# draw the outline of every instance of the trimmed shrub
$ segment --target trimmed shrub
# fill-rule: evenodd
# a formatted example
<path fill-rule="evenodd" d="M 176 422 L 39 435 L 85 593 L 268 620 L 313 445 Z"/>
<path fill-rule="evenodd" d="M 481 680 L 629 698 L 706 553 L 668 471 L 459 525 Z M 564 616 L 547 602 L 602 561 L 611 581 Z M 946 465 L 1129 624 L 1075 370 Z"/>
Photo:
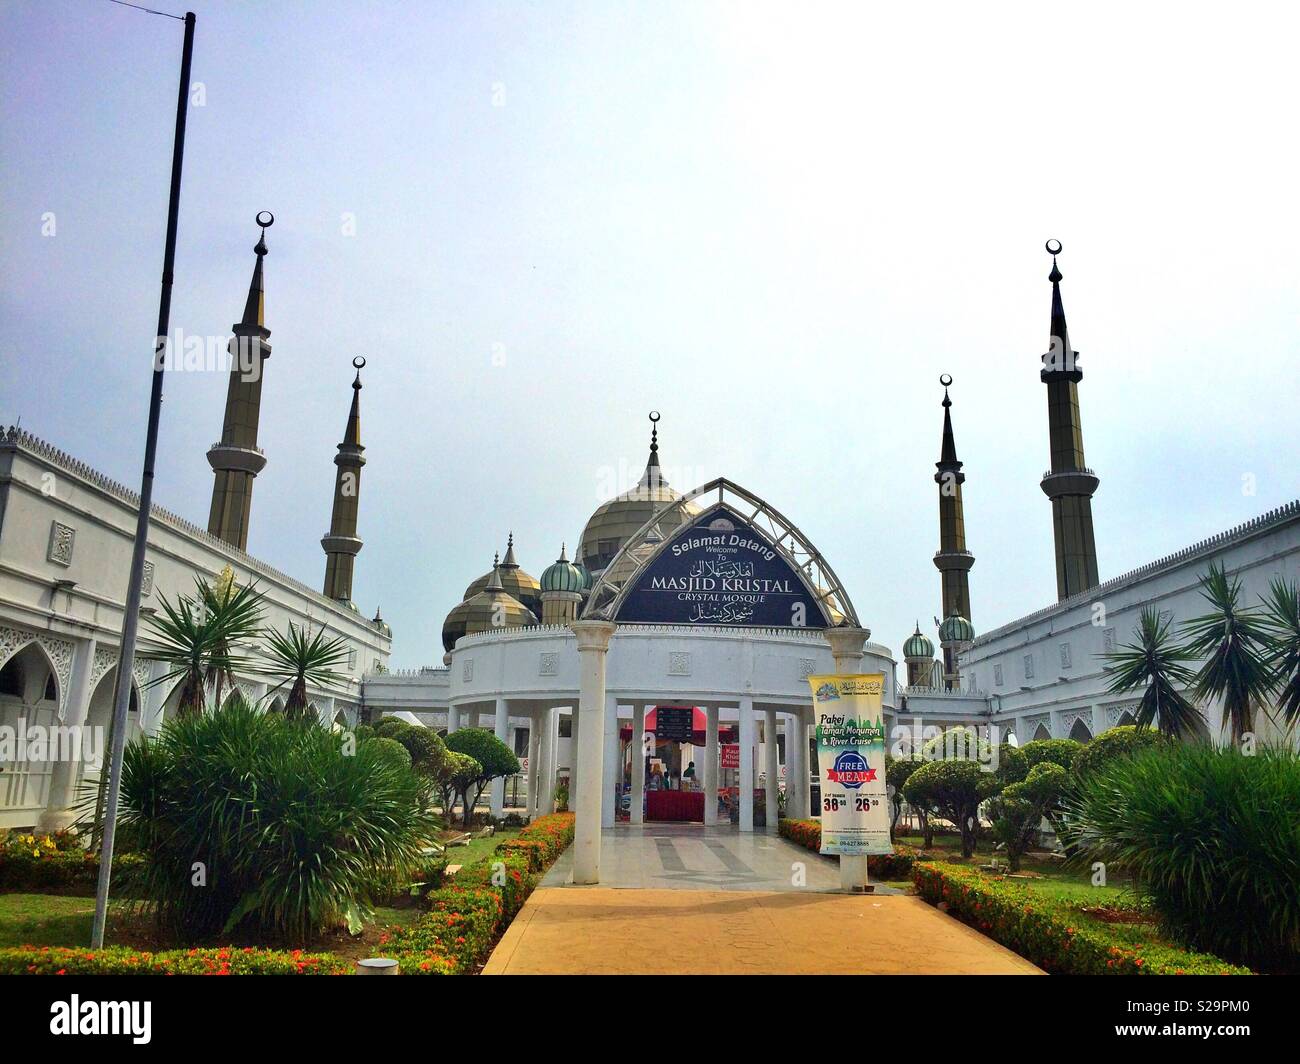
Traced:
<path fill-rule="evenodd" d="M 1106 763 L 1118 757 L 1125 757 L 1144 749 L 1162 745 L 1168 746 L 1170 742 L 1153 729 L 1148 728 L 1140 729 L 1133 725 L 1121 725 L 1102 732 L 1079 750 L 1070 767 L 1076 778 L 1081 780 L 1095 773 Z"/>
<path fill-rule="evenodd" d="M 868 857 L 868 875 L 881 880 L 903 880 L 910 875 L 914 862 L 923 859 L 917 850 L 895 843 L 892 854 L 875 854 Z M 778 830 L 780 835 L 801 846 L 814 852 L 820 852 L 821 838 L 821 826 L 819 820 L 807 819 L 803 820 L 783 819 L 778 822 Z"/>
<path fill-rule="evenodd" d="M 329 975 L 352 974 L 353 964 L 343 959 L 327 954 L 231 947 L 150 952 L 115 945 L 96 951 L 75 948 L 22 946 L 0 950 L 0 975 Z"/>
<path fill-rule="evenodd" d="M 1020 748 L 1026 758 L 1029 769 L 1046 762 L 1056 764 L 1068 771 L 1084 744 L 1069 738 L 1034 740 L 1026 743 Z"/>
<path fill-rule="evenodd" d="M 1251 757 L 1236 749 L 1216 749 L 1205 744 L 1163 745 L 1128 756 L 1113 758 L 1084 778 L 1064 803 L 1072 837 L 1083 861 L 1101 861 L 1130 871 L 1160 917 L 1163 928 L 1178 942 L 1261 969 L 1273 971 L 1300 971 L 1300 892 L 1297 887 L 1300 853 L 1300 759 L 1292 752 L 1266 748 Z"/>
<path fill-rule="evenodd" d="M 53 836 L 11 832 L 0 841 L 0 891 L 13 892 L 65 891 L 71 894 L 93 895 L 97 883 L 99 863 L 98 855 L 85 850 L 71 833 L 62 832 Z M 113 855 L 114 887 L 129 891 L 144 862 L 139 854 L 124 852 Z"/>
<path fill-rule="evenodd" d="M 536 873 L 550 866 L 573 841 L 575 828 L 574 814 L 558 813 L 538 817 L 527 827 L 521 830 L 514 838 L 504 841 L 496 847 L 495 853 L 506 856 L 516 855 L 525 859 L 528 871 Z"/>
<path fill-rule="evenodd" d="M 973 869 L 945 864 L 917 863 L 913 870 L 913 881 L 919 895 L 932 904 L 945 906 L 948 913 L 987 935 L 1047 971 L 1057 974 L 1101 975 L 1250 974 L 1249 969 L 1233 965 L 1210 954 L 1190 952 L 1155 942 L 1135 946 L 1114 940 L 1103 924 L 1096 923 L 1065 903 L 1046 898 L 1009 881 L 990 878 Z"/>

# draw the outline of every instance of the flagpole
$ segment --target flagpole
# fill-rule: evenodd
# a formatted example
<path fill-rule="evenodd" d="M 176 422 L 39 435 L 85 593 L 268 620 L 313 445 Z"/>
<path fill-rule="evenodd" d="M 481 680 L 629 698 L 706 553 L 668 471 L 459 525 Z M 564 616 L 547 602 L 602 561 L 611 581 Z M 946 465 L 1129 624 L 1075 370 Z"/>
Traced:
<path fill-rule="evenodd" d="M 162 396 L 165 346 L 169 325 L 185 131 L 196 15 L 188 11 L 184 17 L 185 29 L 177 105 L 166 238 L 144 460 L 135 537 L 126 598 L 111 731 L 108 792 L 106 798 L 91 948 L 103 948 L 125 740 L 139 617 Z"/>

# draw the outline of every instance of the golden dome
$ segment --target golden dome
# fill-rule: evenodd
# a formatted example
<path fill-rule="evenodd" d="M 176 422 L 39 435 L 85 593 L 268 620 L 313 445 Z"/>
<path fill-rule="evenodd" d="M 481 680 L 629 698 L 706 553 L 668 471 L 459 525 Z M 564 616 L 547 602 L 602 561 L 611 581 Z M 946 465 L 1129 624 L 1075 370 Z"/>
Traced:
<path fill-rule="evenodd" d="M 539 623 L 537 617 L 521 602 L 504 589 L 501 582 L 499 569 L 494 569 L 486 588 L 463 603 L 466 635 L 506 628 L 534 626 Z"/>
<path fill-rule="evenodd" d="M 593 573 L 604 570 L 627 541 L 652 517 L 667 504 L 679 500 L 682 496 L 669 485 L 660 468 L 656 427 L 652 432 L 650 452 L 646 468 L 640 481 L 634 488 L 603 503 L 592 515 L 582 533 L 578 561 Z M 690 516 L 698 513 L 699 509 L 690 503 L 676 511 L 662 531 L 666 537 Z M 656 414 L 651 417 L 653 423 L 658 421 Z"/>
<path fill-rule="evenodd" d="M 499 571 L 499 579 L 503 589 L 534 613 L 540 614 L 541 606 L 541 586 L 539 581 L 520 567 L 516 559 L 513 544 L 513 534 L 510 532 L 505 559 L 498 562 L 495 556 L 493 569 Z M 472 582 L 465 591 L 464 599 L 468 601 L 488 587 L 493 571 L 491 570 Z"/>

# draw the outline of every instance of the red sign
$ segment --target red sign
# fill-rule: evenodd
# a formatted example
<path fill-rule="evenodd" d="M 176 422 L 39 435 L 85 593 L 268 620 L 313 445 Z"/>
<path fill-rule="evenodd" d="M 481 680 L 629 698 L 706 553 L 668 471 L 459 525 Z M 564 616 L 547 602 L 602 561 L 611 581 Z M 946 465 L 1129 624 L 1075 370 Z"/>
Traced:
<path fill-rule="evenodd" d="M 727 769 L 740 769 L 740 749 L 738 744 L 726 744 L 721 746 L 721 767 Z"/>

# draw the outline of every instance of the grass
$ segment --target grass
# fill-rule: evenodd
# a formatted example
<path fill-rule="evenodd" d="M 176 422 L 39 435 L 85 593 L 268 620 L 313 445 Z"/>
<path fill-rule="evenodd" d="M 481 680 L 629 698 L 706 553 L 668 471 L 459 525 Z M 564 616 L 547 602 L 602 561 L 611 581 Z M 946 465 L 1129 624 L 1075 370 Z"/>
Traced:
<path fill-rule="evenodd" d="M 1 894 L 0 899 L 0 947 L 11 947 L 29 944 L 41 946 L 50 945 L 76 946 L 89 944 L 94 910 L 94 898 L 33 894 Z"/>
<path fill-rule="evenodd" d="M 518 834 L 520 829 L 498 829 L 492 837 L 474 839 L 466 846 L 448 847 L 444 855 L 449 864 L 458 864 L 464 866 L 474 864 L 493 853 L 498 845 Z"/>

